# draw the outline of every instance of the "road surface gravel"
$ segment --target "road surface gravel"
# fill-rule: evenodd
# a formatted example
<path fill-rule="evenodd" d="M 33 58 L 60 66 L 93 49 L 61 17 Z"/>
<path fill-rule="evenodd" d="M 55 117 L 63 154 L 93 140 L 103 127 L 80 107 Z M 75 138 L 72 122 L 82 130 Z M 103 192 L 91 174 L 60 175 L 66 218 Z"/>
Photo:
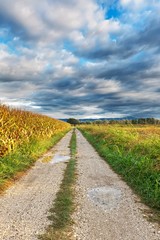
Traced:
<path fill-rule="evenodd" d="M 73 215 L 73 219 L 75 223 L 74 228 L 74 235 L 76 240 L 160 240 L 160 228 L 155 224 L 149 223 L 144 216 L 144 211 L 147 207 L 140 202 L 138 198 L 128 186 L 117 174 L 113 172 L 109 166 L 97 153 L 77 129 L 77 148 L 78 154 L 77 159 L 78 163 L 77 167 L 78 175 L 76 190 L 77 194 L 76 198 L 77 210 Z"/>

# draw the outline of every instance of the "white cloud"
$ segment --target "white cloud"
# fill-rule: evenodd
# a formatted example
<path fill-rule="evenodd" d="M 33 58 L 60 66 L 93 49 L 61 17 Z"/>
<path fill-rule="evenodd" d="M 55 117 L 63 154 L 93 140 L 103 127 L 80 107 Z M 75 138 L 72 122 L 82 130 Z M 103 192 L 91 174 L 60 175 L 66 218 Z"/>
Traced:
<path fill-rule="evenodd" d="M 110 93 L 114 93 L 122 91 L 122 86 L 121 88 L 120 82 L 119 82 L 115 80 L 112 80 L 108 79 L 110 80 L 103 79 L 105 80 L 101 79 L 98 82 L 97 86 L 95 90 L 96 93 L 105 94 Z"/>
<path fill-rule="evenodd" d="M 122 6 L 127 7 L 134 8 L 138 9 L 145 6 L 146 2 L 146 0 L 120 0 L 120 1 L 122 5 Z"/>
<path fill-rule="evenodd" d="M 15 1 L 7 0 L 4 2 L 0 1 L 0 6 L 1 10 L 18 24 L 24 28 L 27 32 L 29 34 L 34 37 L 40 37 L 44 40 L 45 39 L 52 41 L 56 39 L 67 36 L 70 32 L 83 27 L 87 25 L 92 29 L 96 23 L 95 16 L 94 14 L 97 9 L 97 5 L 92 0 L 88 0 L 87 2 L 83 0 L 79 1 L 73 1 L 72 0 L 73 4 L 68 4 L 68 1 L 43 1 L 39 2 L 39 0 L 17 0 Z"/>
<path fill-rule="evenodd" d="M 78 58 L 74 56 L 72 52 L 70 52 L 65 49 L 51 49 L 46 47 L 41 49 L 38 47 L 34 49 L 23 47 L 22 46 L 17 49 L 18 53 L 19 54 L 10 52 L 8 46 L 4 44 L 0 44 L 0 70 L 0 76 L 2 80 L 2 76 L 11 78 L 16 79 L 23 79 L 23 81 L 27 80 L 33 81 L 37 78 L 41 79 L 43 74 L 47 73 L 47 71 L 52 71 L 52 75 L 54 80 L 54 74 L 56 77 L 60 77 L 63 75 L 68 76 L 74 74 L 74 66 L 79 62 Z"/>
<path fill-rule="evenodd" d="M 35 40 L 36 44 L 45 45 L 43 44 L 54 43 L 65 40 L 63 38 L 68 38 L 75 43 L 79 44 L 84 47 L 87 47 L 87 45 L 93 46 L 97 43 L 103 43 L 107 42 L 110 33 L 117 32 L 120 28 L 120 24 L 118 21 L 110 20 L 105 20 L 105 13 L 97 4 L 94 0 L 68 1 L 43 1 L 39 2 L 39 0 L 17 0 L 15 1 L 7 0 L 4 2 L 0 1 L 0 8 L 13 22 L 17 24 L 15 27 L 16 29 L 18 25 L 24 29 L 25 33 L 23 33 L 23 29 L 20 33 L 15 33 L 14 39 L 19 39 L 18 34 L 21 34 L 24 38 L 26 33 L 27 37 L 26 40 Z"/>
<path fill-rule="evenodd" d="M 0 60 L 3 61 L 11 55 L 8 53 L 8 49 L 7 45 L 3 44 L 0 44 Z"/>
<path fill-rule="evenodd" d="M 41 109 L 41 107 L 40 106 L 36 106 L 34 102 L 32 101 L 28 101 L 23 99 L 17 98 L 11 98 L 1 97 L 0 102 L 2 104 L 4 104 L 15 108 L 19 108 L 22 109 L 35 111 L 37 109 Z"/>
<path fill-rule="evenodd" d="M 160 97 L 159 93 L 157 93 L 150 91 L 138 91 L 132 90 L 134 91 L 123 92 L 119 94 L 118 95 L 122 97 L 123 97 L 123 99 L 127 101 L 129 100 L 134 102 L 135 101 L 141 101 L 142 103 L 147 102 L 145 103 L 150 102 L 150 103 L 155 102 L 160 102 Z"/>

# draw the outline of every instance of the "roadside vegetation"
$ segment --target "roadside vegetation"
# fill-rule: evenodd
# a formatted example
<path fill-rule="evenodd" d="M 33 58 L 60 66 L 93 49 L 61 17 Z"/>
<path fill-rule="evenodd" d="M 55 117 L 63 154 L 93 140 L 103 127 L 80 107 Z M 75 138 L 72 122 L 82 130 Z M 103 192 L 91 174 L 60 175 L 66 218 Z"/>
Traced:
<path fill-rule="evenodd" d="M 115 125 L 81 125 L 79 127 L 83 134 L 95 148 L 98 152 L 112 167 L 117 173 L 121 175 L 126 182 L 133 188 L 135 192 L 139 194 L 144 202 L 157 211 L 157 218 L 160 220 L 160 155 L 160 125 L 119 125 L 113 124 Z"/>
<path fill-rule="evenodd" d="M 74 197 L 75 193 L 74 186 L 76 179 L 76 135 L 74 130 L 72 136 L 70 143 L 70 146 L 71 158 L 67 164 L 62 182 L 60 186 L 60 189 L 57 194 L 56 199 L 53 204 L 53 206 L 50 210 L 49 220 L 52 222 L 46 231 L 46 233 L 39 237 L 40 239 L 45 240 L 67 240 L 72 239 L 72 228 L 71 230 L 72 222 L 72 214 L 74 210 L 75 206 L 74 205 Z"/>
<path fill-rule="evenodd" d="M 15 179 L 19 176 L 17 173 L 22 172 L 31 166 L 36 160 L 42 154 L 56 143 L 59 139 L 63 137 L 66 132 L 71 128 L 69 124 L 49 117 L 27 111 L 13 109 L 4 105 L 0 105 L 0 192 L 4 189 L 8 183 L 8 180 Z"/>

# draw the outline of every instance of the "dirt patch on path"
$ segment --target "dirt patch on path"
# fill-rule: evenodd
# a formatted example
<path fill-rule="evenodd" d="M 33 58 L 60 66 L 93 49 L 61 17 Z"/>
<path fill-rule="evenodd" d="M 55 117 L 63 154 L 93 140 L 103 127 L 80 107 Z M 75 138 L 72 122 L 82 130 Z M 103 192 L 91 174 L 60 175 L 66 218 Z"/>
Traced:
<path fill-rule="evenodd" d="M 75 234 L 75 239 L 80 240 L 160 240 L 160 230 L 157 225 L 150 223 L 144 218 L 142 210 L 148 208 L 141 203 L 138 198 L 121 178 L 111 170 L 111 168 L 99 156 L 93 148 L 82 135 L 78 130 L 77 132 L 77 140 L 78 162 L 78 183 L 76 191 L 78 193 L 76 201 L 78 206 L 76 212 L 73 217 L 75 224 L 74 228 Z"/>
<path fill-rule="evenodd" d="M 43 233 L 47 225 L 49 225 L 49 220 L 47 219 L 48 211 L 51 207 L 54 199 L 59 188 L 61 181 L 63 177 L 63 171 L 67 165 L 63 162 L 53 164 L 54 160 L 53 154 L 61 154 L 68 157 L 70 154 L 69 144 L 71 136 L 71 132 L 69 132 L 58 144 L 40 159 L 36 163 L 34 167 L 23 177 L 14 185 L 6 191 L 4 195 L 0 197 L 0 240 L 38 240 L 37 235 Z M 44 159 L 51 159 L 53 158 L 52 162 Z"/>

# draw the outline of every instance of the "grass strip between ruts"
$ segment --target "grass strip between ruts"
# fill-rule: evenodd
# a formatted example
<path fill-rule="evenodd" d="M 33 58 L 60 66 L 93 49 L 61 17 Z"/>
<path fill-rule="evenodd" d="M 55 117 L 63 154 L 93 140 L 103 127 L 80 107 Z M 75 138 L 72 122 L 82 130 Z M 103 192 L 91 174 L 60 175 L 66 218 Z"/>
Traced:
<path fill-rule="evenodd" d="M 75 207 L 74 202 L 74 198 L 75 192 L 74 187 L 76 180 L 76 134 L 74 129 L 73 131 L 70 143 L 70 148 L 71 158 L 69 162 L 68 161 L 67 166 L 64 172 L 64 176 L 55 200 L 53 204 L 53 206 L 50 210 L 49 220 L 52 222 L 46 231 L 46 233 L 39 237 L 40 239 L 47 240 L 60 240 L 71 239 L 72 237 L 72 232 L 71 228 L 72 224 L 72 219 L 71 217 Z"/>

